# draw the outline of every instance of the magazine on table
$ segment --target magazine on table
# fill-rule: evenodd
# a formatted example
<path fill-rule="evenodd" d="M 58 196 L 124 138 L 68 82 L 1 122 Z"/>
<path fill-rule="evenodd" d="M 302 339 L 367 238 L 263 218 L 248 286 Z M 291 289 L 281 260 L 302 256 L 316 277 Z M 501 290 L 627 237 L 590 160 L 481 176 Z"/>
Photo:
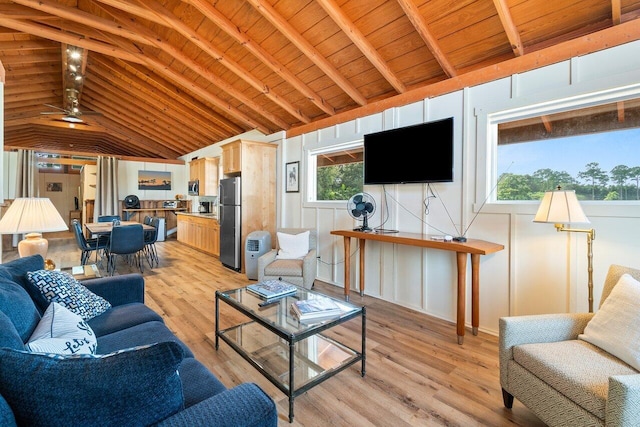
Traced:
<path fill-rule="evenodd" d="M 263 298 L 268 299 L 278 298 L 279 297 L 296 293 L 298 289 L 296 286 L 279 280 L 269 280 L 254 284 L 248 285 L 247 290 Z"/>
<path fill-rule="evenodd" d="M 304 300 L 299 300 L 292 303 L 292 309 L 294 313 L 300 321 L 312 320 L 339 315 L 343 310 L 335 301 L 327 297 L 319 296 L 313 296 L 315 297 Z"/>

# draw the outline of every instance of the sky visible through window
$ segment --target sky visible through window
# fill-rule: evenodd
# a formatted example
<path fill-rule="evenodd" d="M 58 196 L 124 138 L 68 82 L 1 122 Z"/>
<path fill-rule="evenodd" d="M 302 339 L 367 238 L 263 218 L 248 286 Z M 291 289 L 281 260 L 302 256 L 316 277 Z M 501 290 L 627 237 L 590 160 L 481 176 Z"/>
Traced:
<path fill-rule="evenodd" d="M 560 172 L 565 171 L 579 181 L 578 173 L 585 170 L 585 166 L 592 162 L 597 162 L 603 171 L 610 172 L 615 166 L 624 165 L 631 168 L 640 166 L 640 128 L 624 130 L 545 140 L 540 140 L 524 143 L 517 143 L 498 146 L 498 176 L 505 173 L 521 175 L 531 175 L 539 169 L 549 169 Z"/>

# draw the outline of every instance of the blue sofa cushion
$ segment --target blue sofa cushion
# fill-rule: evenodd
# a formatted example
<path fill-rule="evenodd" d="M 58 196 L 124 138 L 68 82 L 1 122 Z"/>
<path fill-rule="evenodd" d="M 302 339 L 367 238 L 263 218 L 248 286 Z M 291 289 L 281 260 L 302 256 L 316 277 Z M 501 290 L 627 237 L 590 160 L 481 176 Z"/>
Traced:
<path fill-rule="evenodd" d="M 4 277 L 0 277 L 0 309 L 13 323 L 22 341 L 26 342 L 31 335 L 41 318 L 40 314 L 28 293 L 18 284 Z"/>
<path fill-rule="evenodd" d="M 4 276 L 11 279 L 22 286 L 28 293 L 35 303 L 40 314 L 44 313 L 49 304 L 49 303 L 36 286 L 30 283 L 26 275 L 27 272 L 40 270 L 44 268 L 44 259 L 39 255 L 25 257 L 16 259 L 0 265 L 0 275 Z"/>
<path fill-rule="evenodd" d="M 141 303 L 133 303 L 115 306 L 106 312 L 91 319 L 87 322 L 94 332 L 98 337 L 129 328 L 129 327 L 152 321 L 158 321 L 163 322 L 163 318 L 147 306 Z"/>
<path fill-rule="evenodd" d="M 129 349 L 103 356 L 80 355 L 66 356 L 31 353 L 8 349 L 0 349 L 0 392 L 9 404 L 19 425 L 40 426 L 85 426 L 89 425 L 112 426 L 140 426 L 153 424 L 183 409 L 182 387 L 177 370 L 184 356 L 180 346 L 172 342 L 164 342 L 146 347 Z"/>
<path fill-rule="evenodd" d="M 156 321 L 152 321 L 130 327 L 125 330 L 115 332 L 107 335 L 99 336 L 98 341 L 97 354 L 105 354 L 113 352 L 123 348 L 134 347 L 144 345 L 148 345 L 159 342 L 170 341 L 178 343 L 182 348 L 186 357 L 193 357 L 192 351 L 181 341 L 173 334 L 163 322 Z"/>
<path fill-rule="evenodd" d="M 19 334 L 10 318 L 0 311 L 0 347 L 4 347 L 16 349 L 20 350 L 24 350 L 24 344 Z"/>
<path fill-rule="evenodd" d="M 189 407 L 221 392 L 227 389 L 205 366 L 196 359 L 188 357 L 184 359 L 179 368 L 180 377 L 183 386 L 184 402 L 185 407 Z"/>
<path fill-rule="evenodd" d="M 72 275 L 64 272 L 43 270 L 39 270 L 31 272 L 27 272 L 27 277 L 29 281 L 36 286 L 49 302 L 57 302 L 74 313 L 79 315 L 86 321 L 110 309 L 111 305 L 108 301 L 92 292 L 75 279 Z"/>

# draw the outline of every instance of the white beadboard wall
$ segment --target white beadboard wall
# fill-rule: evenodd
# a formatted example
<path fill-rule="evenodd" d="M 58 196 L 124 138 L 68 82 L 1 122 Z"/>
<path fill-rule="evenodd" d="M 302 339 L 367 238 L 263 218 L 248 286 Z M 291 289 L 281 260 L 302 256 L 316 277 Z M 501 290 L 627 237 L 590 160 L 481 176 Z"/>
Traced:
<path fill-rule="evenodd" d="M 453 116 L 455 121 L 455 177 L 453 183 L 432 184 L 439 198 L 430 200 L 429 214 L 425 215 L 423 201 L 427 195 L 427 185 L 415 184 L 386 186 L 388 196 L 385 204 L 382 186 L 368 186 L 363 190 L 373 195 L 377 202 L 377 211 L 369 224 L 376 226 L 389 216 L 383 227 L 410 232 L 454 235 L 470 225 L 467 236 L 504 244 L 505 250 L 481 258 L 480 281 L 480 329 L 497 335 L 499 318 L 503 316 L 542 313 L 587 311 L 587 256 L 585 233 L 558 233 L 552 225 L 531 223 L 538 203 L 516 205 L 487 203 L 474 221 L 474 217 L 487 196 L 486 159 L 483 130 L 487 114 L 523 106 L 640 83 L 640 41 L 618 47 L 419 102 L 284 140 L 281 147 L 282 163 L 300 161 L 303 180 L 308 150 L 361 139 L 364 134 Z M 456 315 L 456 272 L 455 253 L 368 241 L 366 245 L 365 293 L 453 322 Z M 319 234 L 318 250 L 322 260 L 318 265 L 318 279 L 343 287 L 344 263 L 351 262 L 351 284 L 355 291 L 359 278 L 357 242 L 353 239 L 351 256 L 345 261 L 342 237 L 330 236 L 330 230 L 352 228 L 357 225 L 348 214 L 344 202 L 327 206 L 306 202 L 304 179 L 299 193 L 280 192 L 281 224 L 291 227 L 316 227 Z M 594 301 L 597 308 L 607 267 L 613 263 L 640 267 L 639 247 L 640 235 L 640 207 L 636 203 L 617 206 L 582 203 L 597 235 L 593 243 L 594 259 Z M 438 159 L 429 157 L 428 141 L 408 141 L 392 145 L 390 149 L 406 150 L 407 155 L 423 155 L 425 168 Z M 468 271 L 466 324 L 470 324 L 470 271 Z"/>

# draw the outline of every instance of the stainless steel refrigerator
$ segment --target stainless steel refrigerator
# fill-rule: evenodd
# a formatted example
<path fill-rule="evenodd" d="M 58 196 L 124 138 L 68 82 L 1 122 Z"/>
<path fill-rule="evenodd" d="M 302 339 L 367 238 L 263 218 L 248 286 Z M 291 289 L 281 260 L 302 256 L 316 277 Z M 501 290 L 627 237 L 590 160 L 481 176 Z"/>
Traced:
<path fill-rule="evenodd" d="M 241 181 L 240 177 L 220 179 L 219 198 L 219 210 L 218 219 L 220 227 L 220 260 L 224 266 L 237 271 L 241 271 Z"/>

